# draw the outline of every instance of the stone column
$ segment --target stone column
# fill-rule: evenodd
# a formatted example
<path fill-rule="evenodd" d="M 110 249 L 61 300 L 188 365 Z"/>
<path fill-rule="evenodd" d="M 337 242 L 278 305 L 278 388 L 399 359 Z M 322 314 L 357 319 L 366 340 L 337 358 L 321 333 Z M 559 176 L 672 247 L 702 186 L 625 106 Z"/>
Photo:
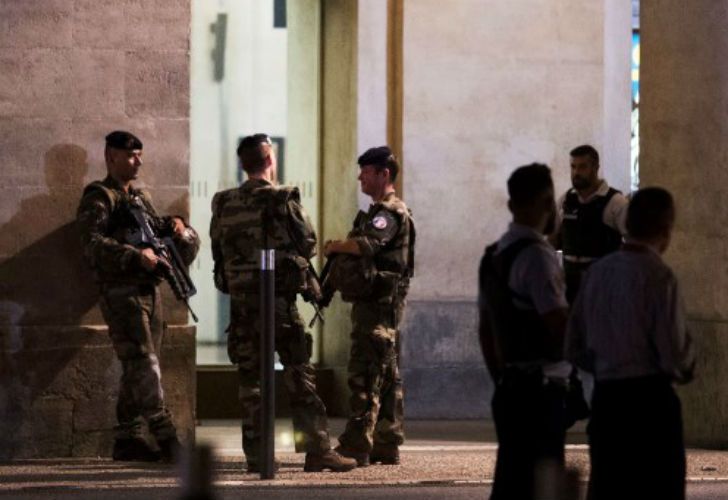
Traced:
<path fill-rule="evenodd" d="M 85 183 L 106 176 L 103 155 L 104 136 L 113 129 L 130 129 L 144 141 L 145 162 L 139 182 L 151 190 L 158 211 L 184 215 L 188 212 L 189 92 L 189 0 L 31 0 L 0 2 L 0 272 L 0 459 L 75 456 L 105 456 L 110 452 L 120 369 L 96 304 L 99 292 L 82 257 L 73 219 Z M 166 317 L 169 327 L 161 359 L 166 397 L 183 440 L 194 439 L 194 327 L 187 327 L 187 313 L 165 294 Z"/>
<path fill-rule="evenodd" d="M 358 1 L 334 0 L 322 2 L 322 8 L 321 141 L 321 174 L 323 181 L 321 188 L 321 240 L 343 238 L 348 232 L 357 211 L 357 199 L 358 185 L 356 181 L 357 137 L 359 119 L 357 106 L 358 92 L 357 84 L 358 66 Z M 350 304 L 344 303 L 336 298 L 326 312 L 326 323 L 323 328 L 321 347 L 321 362 L 334 371 L 334 390 L 337 396 L 326 406 L 329 413 L 335 415 L 347 415 L 349 394 L 346 380 L 350 341 Z"/>
<path fill-rule="evenodd" d="M 641 4 L 641 81 L 640 128 L 641 140 L 640 175 L 642 187 L 656 185 L 669 189 L 676 198 L 678 214 L 672 245 L 666 257 L 681 283 L 698 358 L 695 381 L 681 389 L 687 441 L 690 445 L 722 448 L 728 445 L 728 271 L 728 205 L 724 202 L 728 185 L 728 42 L 728 1 L 722 0 L 643 0 Z"/>

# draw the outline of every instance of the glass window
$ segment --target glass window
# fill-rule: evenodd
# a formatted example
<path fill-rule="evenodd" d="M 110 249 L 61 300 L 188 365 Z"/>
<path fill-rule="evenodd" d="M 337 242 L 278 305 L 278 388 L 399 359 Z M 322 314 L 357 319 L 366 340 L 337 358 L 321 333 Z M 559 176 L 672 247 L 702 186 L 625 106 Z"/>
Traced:
<path fill-rule="evenodd" d="M 318 227 L 319 143 L 319 53 L 320 15 L 319 0 L 218 0 L 192 0 L 190 151 L 190 199 L 191 221 L 203 239 L 200 254 L 190 271 L 199 292 L 190 302 L 200 318 L 197 327 L 197 361 L 199 365 L 228 364 L 225 330 L 229 322 L 229 299 L 215 289 L 212 280 L 212 260 L 208 233 L 212 198 L 217 191 L 236 187 L 244 180 L 235 152 L 240 138 L 253 133 L 262 132 L 269 134 L 276 145 L 279 161 L 279 182 L 300 187 L 304 206 Z M 305 322 L 312 316 L 309 305 L 299 304 Z"/>

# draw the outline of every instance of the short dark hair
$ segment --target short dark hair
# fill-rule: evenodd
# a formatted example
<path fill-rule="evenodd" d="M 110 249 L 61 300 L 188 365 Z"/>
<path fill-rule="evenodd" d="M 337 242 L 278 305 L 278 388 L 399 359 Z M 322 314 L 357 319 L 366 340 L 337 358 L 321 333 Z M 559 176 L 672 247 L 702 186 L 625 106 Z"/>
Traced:
<path fill-rule="evenodd" d="M 108 134 L 105 138 L 107 148 L 111 148 L 125 150 L 139 150 L 143 149 L 143 145 L 140 139 L 128 131 L 117 130 Z"/>
<path fill-rule="evenodd" d="M 639 190 L 634 194 L 628 206 L 626 224 L 628 235 L 633 238 L 650 240 L 660 236 L 672 227 L 675 217 L 675 209 L 673 197 L 667 190 L 659 187 L 648 187 Z"/>
<path fill-rule="evenodd" d="M 272 144 L 269 136 L 264 133 L 257 133 L 245 137 L 241 140 L 237 148 L 236 152 L 244 170 L 249 173 L 256 173 L 262 171 L 271 152 L 270 148 Z"/>
<path fill-rule="evenodd" d="M 570 151 L 570 157 L 579 157 L 588 156 L 592 160 L 594 164 L 599 165 L 599 154 L 595 148 L 591 145 L 585 144 L 586 145 L 581 145 L 575 148 Z"/>
<path fill-rule="evenodd" d="M 400 167 L 390 147 L 385 145 L 386 146 L 373 147 L 364 152 L 357 160 L 359 166 L 372 165 L 377 171 L 388 169 L 390 173 L 390 181 L 393 183 L 396 179 L 399 173 Z"/>
<path fill-rule="evenodd" d="M 507 182 L 509 198 L 514 205 L 519 206 L 526 206 L 535 201 L 543 193 L 549 189 L 553 189 L 553 182 L 549 167 L 541 163 L 534 163 L 519 167 L 512 173 Z"/>

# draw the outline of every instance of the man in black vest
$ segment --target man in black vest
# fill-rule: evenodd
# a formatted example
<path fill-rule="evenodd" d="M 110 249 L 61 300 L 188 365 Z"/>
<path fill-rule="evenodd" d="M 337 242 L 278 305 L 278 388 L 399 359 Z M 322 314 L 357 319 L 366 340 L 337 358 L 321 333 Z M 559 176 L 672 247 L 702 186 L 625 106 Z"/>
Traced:
<path fill-rule="evenodd" d="M 551 469 L 563 467 L 565 434 L 567 425 L 566 392 L 571 366 L 563 357 L 564 336 L 568 307 L 565 296 L 563 275 L 555 250 L 544 238 L 553 229 L 556 209 L 550 168 L 539 163 L 517 168 L 508 180 L 509 208 L 513 215 L 513 221 L 501 239 L 487 248 L 480 267 L 479 280 L 480 341 L 487 367 L 496 385 L 492 403 L 492 412 L 499 445 L 491 500 L 511 499 L 526 500 L 533 498 L 538 478 Z"/>
<path fill-rule="evenodd" d="M 599 258 L 618 249 L 625 233 L 624 222 L 628 200 L 617 190 L 609 186 L 605 180 L 599 178 L 599 154 L 591 145 L 583 145 L 571 150 L 570 157 L 572 189 L 568 190 L 558 202 L 557 229 L 552 240 L 556 248 L 563 251 L 563 261 L 566 280 L 566 293 L 569 304 L 573 304 L 583 275 L 590 265 Z"/>

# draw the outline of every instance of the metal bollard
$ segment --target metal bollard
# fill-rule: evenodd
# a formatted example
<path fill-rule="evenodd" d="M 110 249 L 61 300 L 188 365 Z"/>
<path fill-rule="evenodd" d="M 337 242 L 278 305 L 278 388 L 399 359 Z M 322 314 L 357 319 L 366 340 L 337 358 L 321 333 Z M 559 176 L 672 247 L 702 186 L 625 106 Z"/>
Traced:
<path fill-rule="evenodd" d="M 260 462 L 260 479 L 274 479 L 275 473 L 274 456 L 275 442 L 274 428 L 275 420 L 275 388 L 274 383 L 275 371 L 274 364 L 275 342 L 275 250 L 264 248 L 261 252 L 260 279 L 261 286 L 260 293 L 260 311 L 262 323 L 260 348 L 261 370 L 260 378 L 261 382 L 261 444 L 259 461 Z"/>
<path fill-rule="evenodd" d="M 215 500 L 216 497 L 213 490 L 213 453 L 210 445 L 198 445 L 191 449 L 182 458 L 180 465 L 182 472 L 181 484 L 182 484 L 180 500 Z"/>

